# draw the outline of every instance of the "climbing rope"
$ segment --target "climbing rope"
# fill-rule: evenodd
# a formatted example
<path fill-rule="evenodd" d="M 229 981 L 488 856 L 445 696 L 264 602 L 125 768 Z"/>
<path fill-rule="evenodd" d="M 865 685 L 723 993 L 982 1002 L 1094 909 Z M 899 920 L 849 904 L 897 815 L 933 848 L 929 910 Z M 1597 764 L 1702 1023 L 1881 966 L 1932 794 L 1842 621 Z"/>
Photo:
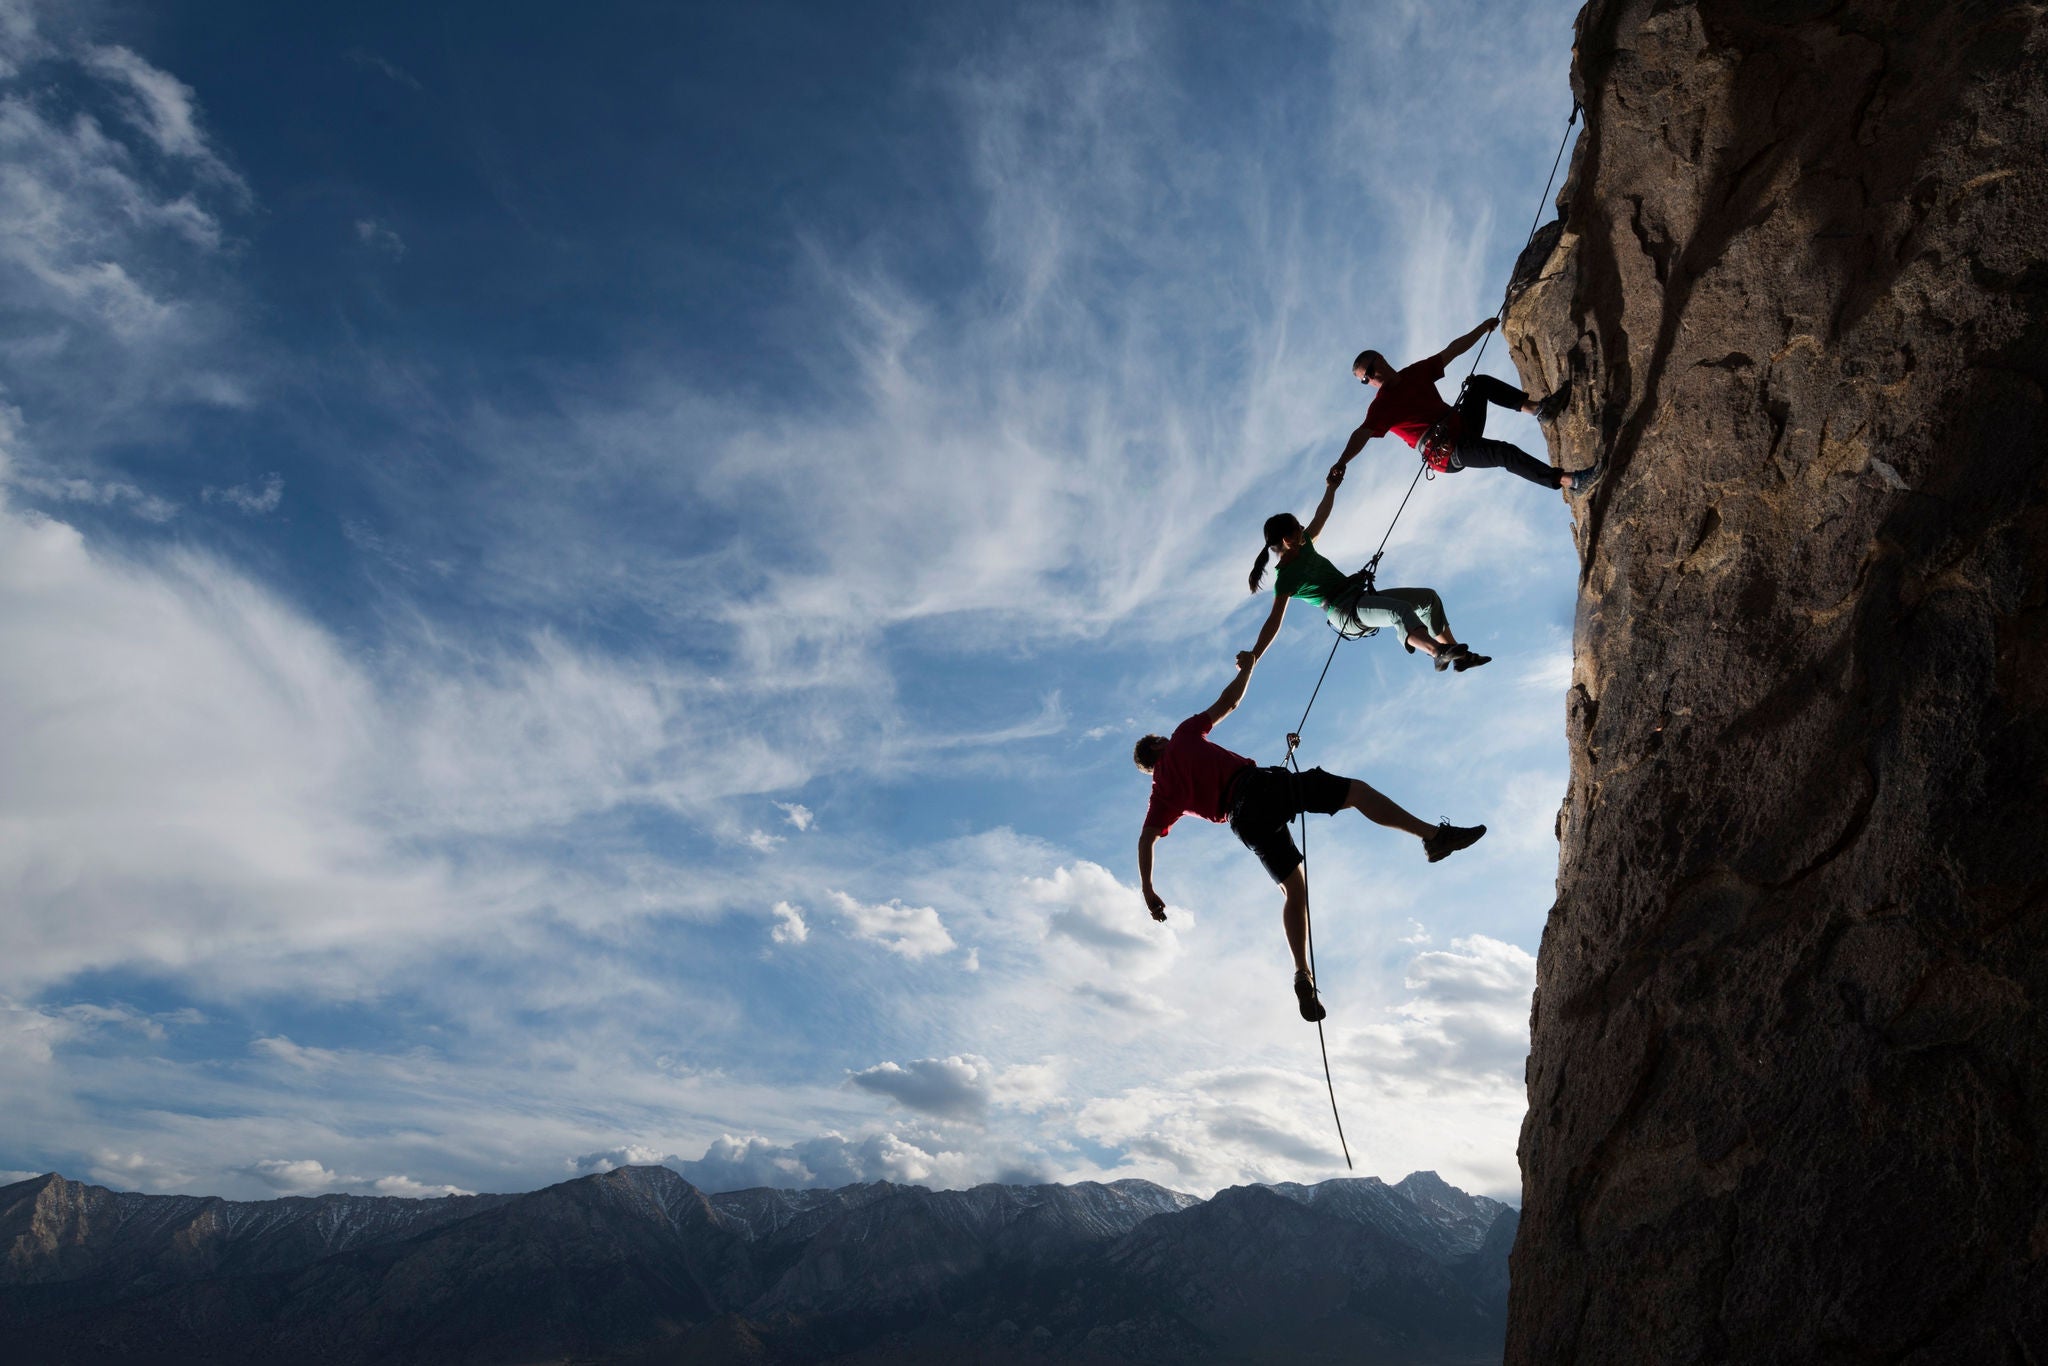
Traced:
<path fill-rule="evenodd" d="M 1378 628 L 1362 628 L 1355 636 L 1336 626 L 1336 636 L 1298 725 L 1287 736 L 1286 764 L 1292 774 L 1296 807 L 1301 807 L 1299 788 L 1300 771 L 1296 754 L 1304 728 L 1332 664 L 1337 647 L 1346 640 L 1371 635 Z M 1425 460 L 1420 465 L 1377 548 L 1358 575 L 1369 589 L 1374 588 L 1374 576 L 1393 530 L 1429 467 Z M 1525 251 L 1533 240 L 1581 106 L 1575 98 L 1556 155 L 1521 251 Z M 1316 982 L 1314 942 L 1308 892 L 1307 813 L 1303 808 L 1299 813 L 1304 899 L 1304 928 L 1311 982 Z M 1322 1021 L 1315 1021 L 1332 1112 L 1348 1171 L 1354 1169 L 1343 1130 L 1335 1094 Z M 1488 329 L 1461 384 L 1458 401 L 1462 402 L 1494 329 Z M 1512 276 L 1492 319 L 1498 324 L 1505 312 L 1513 282 Z M 1319 981 L 1314 988 L 1320 1001 Z"/>
<path fill-rule="evenodd" d="M 1532 242 L 1540 222 L 1544 204 L 1548 201 L 1550 188 L 1555 179 L 1562 155 L 1582 106 L 1575 98 L 1558 150 L 1523 245 L 1522 251 Z M 1461 399 L 1477 368 L 1492 334 L 1490 330 L 1484 337 L 1465 378 L 1461 385 L 1460 395 Z M 1508 291 L 1504 290 L 1501 303 L 1493 316 L 1496 323 L 1503 316 L 1508 303 Z M 1508 287 L 1512 289 L 1512 277 Z"/>
<path fill-rule="evenodd" d="M 1533 240 L 1540 223 L 1543 206 L 1548 200 L 1565 148 L 1582 107 L 1575 99 L 1535 213 L 1521 250 L 1525 250 Z M 1371 589 L 1376 571 L 1392 533 L 1420 481 L 1430 468 L 1425 463 L 1420 465 L 1375 551 L 1359 574 Z M 1289 737 L 1290 758 L 1339 645 L 1345 640 L 1372 634 L 1378 628 L 1364 628 L 1354 637 L 1339 627 L 1328 657 L 1300 721 Z M 1467 375 L 1461 383 L 1460 396 L 1461 402 L 1493 333 L 1491 328 L 1484 336 Z M 1504 315 L 1508 302 L 1508 292 L 1505 288 L 1493 319 L 1496 323 Z"/>
<path fill-rule="evenodd" d="M 1302 862 L 1304 931 L 1311 982 L 1316 981 L 1316 968 L 1312 930 L 1312 917 L 1308 891 L 1307 814 L 1305 809 L 1300 812 Z M 1347 1169 L 1355 1170 L 1348 1148 L 1334 1091 L 1333 1075 L 1329 1064 L 1323 1021 L 1318 1018 L 1316 1025 L 1333 1117 Z M 1287 758 L 1296 805 L 1300 807 L 1300 771 L 1295 758 L 1293 742 L 1299 737 L 1291 735 Z"/>

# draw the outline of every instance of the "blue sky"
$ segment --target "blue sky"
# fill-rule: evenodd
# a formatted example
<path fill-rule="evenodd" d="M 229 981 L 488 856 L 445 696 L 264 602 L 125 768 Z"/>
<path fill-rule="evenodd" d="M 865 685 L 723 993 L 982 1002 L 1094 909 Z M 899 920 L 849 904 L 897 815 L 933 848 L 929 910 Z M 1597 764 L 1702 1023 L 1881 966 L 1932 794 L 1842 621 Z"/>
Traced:
<path fill-rule="evenodd" d="M 1365 400 L 1348 360 L 1368 344 L 1404 360 L 1430 352 L 1492 311 L 1564 127 L 1572 7 L 1483 3 L 605 6 L 600 7 L 0 3 L 0 1129 L 0 1174 L 59 1170 L 123 1188 L 231 1194 L 522 1189 L 625 1161 L 665 1160 L 704 1185 L 1145 1177 L 1188 1190 L 1342 1174 L 1312 1031 L 1295 1017 L 1274 887 L 1224 829 L 1186 821 L 1158 850 L 1167 927 L 1144 915 L 1132 858 L 1147 791 L 1130 743 L 1209 704 L 1265 613 L 1243 586 L 1266 514 L 1308 509 Z M 1431 583 L 1492 667 L 1440 677 L 1384 637 L 1341 649 L 1310 724 L 1305 760 L 1367 779 L 1420 814 L 1493 827 L 1475 850 L 1430 867 L 1412 841 L 1346 816 L 1309 832 L 1332 1063 L 1361 1173 L 1434 1168 L 1464 1188 L 1513 1198 L 1532 958 L 1552 892 L 1575 567 L 1565 503 L 1500 473 L 1426 483 L 1394 532 L 1381 582 Z M 1331 640 L 1313 612 L 1296 611 L 1219 740 L 1276 763 Z M 1322 546 L 1342 563 L 1371 551 L 1414 471 L 1408 448 L 1377 441 L 1354 468 Z M 1498 412 L 1490 432 L 1542 450 L 1534 422 Z"/>

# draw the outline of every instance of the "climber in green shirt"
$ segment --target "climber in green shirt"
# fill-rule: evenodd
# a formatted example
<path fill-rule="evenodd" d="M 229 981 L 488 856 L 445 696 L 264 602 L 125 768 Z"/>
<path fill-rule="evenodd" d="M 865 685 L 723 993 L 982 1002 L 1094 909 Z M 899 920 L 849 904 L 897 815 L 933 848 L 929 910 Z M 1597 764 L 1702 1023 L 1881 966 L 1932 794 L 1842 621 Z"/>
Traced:
<path fill-rule="evenodd" d="M 1491 657 L 1474 653 L 1453 637 L 1441 598 L 1434 590 L 1422 587 L 1371 588 L 1363 574 L 1346 576 L 1316 550 L 1313 542 L 1328 519 L 1346 468 L 1341 462 L 1328 471 L 1325 494 L 1307 528 L 1291 513 L 1276 514 L 1264 523 L 1264 544 L 1250 576 L 1251 592 L 1259 592 L 1270 559 L 1277 555 L 1273 607 L 1250 653 L 1260 658 L 1278 633 L 1290 600 L 1304 598 L 1322 607 L 1330 624 L 1344 634 L 1353 635 L 1367 628 L 1387 627 L 1400 630 L 1407 648 L 1428 654 L 1439 673 L 1450 668 L 1460 672 L 1488 663 Z"/>

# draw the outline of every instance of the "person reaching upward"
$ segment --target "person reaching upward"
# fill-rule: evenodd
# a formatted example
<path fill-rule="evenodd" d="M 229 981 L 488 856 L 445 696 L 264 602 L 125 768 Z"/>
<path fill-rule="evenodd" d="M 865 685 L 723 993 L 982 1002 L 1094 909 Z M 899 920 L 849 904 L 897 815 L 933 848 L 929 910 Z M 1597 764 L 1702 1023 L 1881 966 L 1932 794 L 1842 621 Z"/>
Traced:
<path fill-rule="evenodd" d="M 1574 472 L 1561 470 L 1508 443 L 1487 438 L 1483 433 L 1489 404 L 1530 414 L 1545 422 L 1554 420 L 1569 400 L 1569 389 L 1562 389 L 1540 401 L 1492 376 L 1473 374 L 1457 406 L 1445 402 L 1435 386 L 1449 363 L 1498 326 L 1498 319 L 1489 319 L 1432 356 L 1396 370 L 1378 350 L 1363 350 L 1354 360 L 1354 376 L 1377 391 L 1363 423 L 1351 434 L 1337 463 L 1345 466 L 1369 440 L 1391 432 L 1417 449 L 1431 469 L 1451 474 L 1465 468 L 1504 468 L 1529 481 L 1578 498 L 1601 477 L 1604 461 Z"/>
<path fill-rule="evenodd" d="M 1292 513 L 1275 514 L 1263 524 L 1264 545 L 1250 574 L 1251 592 L 1259 593 L 1270 558 L 1277 556 L 1273 607 L 1250 652 L 1255 660 L 1261 658 L 1279 632 L 1290 600 L 1301 597 L 1322 608 L 1329 623 L 1342 634 L 1353 635 L 1370 628 L 1399 629 L 1406 649 L 1430 656 L 1438 672 L 1451 668 L 1461 672 L 1490 662 L 1490 656 L 1476 654 L 1453 637 L 1440 595 L 1428 587 L 1373 588 L 1363 572 L 1346 576 L 1316 550 L 1314 542 L 1329 517 L 1345 468 L 1340 462 L 1328 471 L 1325 494 L 1305 528 Z"/>
<path fill-rule="evenodd" d="M 1289 821 L 1306 811 L 1329 814 L 1352 808 L 1372 822 L 1419 838 L 1431 863 L 1476 843 L 1486 832 L 1486 826 L 1429 825 L 1361 781 L 1313 768 L 1298 774 L 1283 766 L 1264 767 L 1209 740 L 1210 731 L 1240 704 L 1257 660 L 1246 650 L 1239 653 L 1237 674 L 1209 707 L 1183 720 L 1168 737 L 1150 733 L 1136 742 L 1132 755 L 1138 768 L 1152 776 L 1151 793 L 1137 848 L 1142 897 L 1155 921 L 1167 920 L 1167 903 L 1153 885 L 1154 847 L 1185 813 L 1228 825 L 1283 890 L 1283 928 L 1295 968 L 1294 989 L 1302 1018 L 1314 1022 L 1326 1017 L 1306 956 L 1307 888 L 1303 857 L 1289 831 Z"/>

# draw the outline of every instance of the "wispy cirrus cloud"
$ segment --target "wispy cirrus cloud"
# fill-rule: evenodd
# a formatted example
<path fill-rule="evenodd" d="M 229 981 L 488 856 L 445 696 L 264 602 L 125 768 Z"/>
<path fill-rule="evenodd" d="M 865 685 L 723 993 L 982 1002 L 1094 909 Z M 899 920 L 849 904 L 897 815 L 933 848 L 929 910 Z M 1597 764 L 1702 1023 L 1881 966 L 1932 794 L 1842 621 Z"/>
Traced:
<path fill-rule="evenodd" d="M 1266 512 L 1307 506 L 1362 401 L 1343 370 L 1371 336 L 1433 346 L 1483 313 L 1505 223 L 1467 183 L 1500 183 L 1494 152 L 1441 177 L 1413 110 L 1392 148 L 1352 143 L 1353 76 L 1287 84 L 1221 118 L 1174 54 L 1217 37 L 1163 5 L 1029 11 L 978 47 L 935 38 L 903 85 L 934 100 L 917 164 L 947 195 L 941 244 L 863 194 L 826 215 L 793 198 L 775 264 L 748 277 L 805 325 L 770 356 L 785 387 L 754 388 L 658 339 L 582 363 L 517 355 L 504 371 L 376 344 L 375 325 L 293 369 L 320 418 L 298 463 L 216 474 L 200 454 L 148 477 L 95 463 L 141 427 L 77 414 L 268 413 L 262 369 L 240 367 L 232 279 L 259 228 L 203 97 L 126 45 L 14 38 L 12 64 L 56 63 L 95 88 L 96 116 L 15 83 L 1 91 L 0 278 L 29 327 L 10 343 L 9 393 L 24 409 L 0 506 L 0 712 L 38 718 L 0 771 L 0 987 L 24 1002 L 0 1049 L 20 1112 L 0 1123 L 0 1153 L 49 1151 L 111 1182 L 180 1189 L 495 1188 L 654 1153 L 705 1184 L 966 1183 L 1007 1172 L 1150 1176 L 1186 1188 L 1329 1172 L 1325 1101 L 1293 1015 L 1273 887 L 1222 830 L 1177 833 L 1161 869 L 1174 917 L 1146 919 L 1128 865 L 1143 786 L 1127 764 L 1129 734 L 1207 703 L 1250 634 L 1243 570 Z M 1347 1098 L 1368 1109 L 1366 1152 L 1498 1191 L 1511 1179 L 1518 938 L 1532 935 L 1562 754 L 1523 733 L 1555 722 L 1555 699 L 1481 675 L 1439 680 L 1384 640 L 1346 649 L 1316 717 L 1315 750 L 1417 805 L 1495 822 L 1489 842 L 1442 869 L 1362 821 L 1317 826 L 1318 923 Z M 1462 634 L 1506 636 L 1571 577 L 1557 500 L 1471 476 L 1430 484 L 1405 516 L 1389 562 L 1444 589 Z M 1225 740 L 1272 761 L 1318 663 L 1295 622 Z M 1325 543 L 1341 559 L 1369 551 L 1413 471 L 1404 447 L 1359 467 Z M 326 243 L 363 276 L 363 248 L 429 260 L 434 225 L 399 210 L 328 220 Z M 126 981 L 253 1017 L 231 1040 L 163 1017 L 85 1019 Z M 1524 105 L 1477 98 L 1483 74 L 1452 72 L 1449 102 L 1478 121 Z M 97 513 L 183 506 L 172 545 Z M 249 538 L 290 525 L 292 545 L 245 555 L 190 528 Z M 1353 19 L 1312 8 L 1303 21 L 1354 41 Z M 1479 10 L 1420 23 L 1428 46 Z"/>

